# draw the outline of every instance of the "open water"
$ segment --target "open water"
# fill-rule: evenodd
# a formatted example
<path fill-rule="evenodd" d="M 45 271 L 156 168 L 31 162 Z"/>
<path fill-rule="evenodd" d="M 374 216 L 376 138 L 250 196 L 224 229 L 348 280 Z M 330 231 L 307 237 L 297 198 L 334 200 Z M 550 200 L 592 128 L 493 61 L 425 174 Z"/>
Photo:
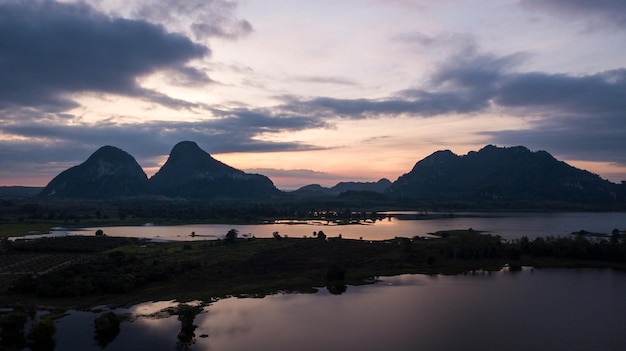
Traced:
<path fill-rule="evenodd" d="M 51 236 L 70 235 L 95 235 L 96 230 L 101 229 L 108 235 L 146 238 L 160 240 L 214 240 L 223 236 L 231 229 L 237 229 L 241 235 L 260 237 L 272 237 L 273 232 L 292 237 L 311 237 L 313 233 L 321 230 L 329 237 L 341 236 L 345 238 L 369 240 L 381 240 L 399 237 L 429 236 L 429 233 L 443 230 L 466 229 L 470 228 L 501 236 L 506 239 L 513 239 L 525 236 L 530 238 L 550 236 L 566 236 L 576 231 L 585 230 L 589 232 L 610 234 L 613 229 L 626 230 L 626 212 L 517 212 L 495 213 L 455 213 L 452 217 L 428 219 L 416 212 L 387 212 L 385 219 L 373 221 L 362 221 L 357 224 L 339 225 L 331 221 L 281 221 L 270 224 L 206 224 L 168 225 L 148 224 L 141 226 L 94 227 L 86 228 L 58 228 L 51 232 Z"/>
<path fill-rule="evenodd" d="M 176 306 L 175 302 L 152 302 L 115 310 L 132 315 L 133 319 L 122 323 L 121 331 L 107 347 L 107 351 L 128 350 L 170 350 L 183 349 L 207 351 L 290 350 L 312 351 L 327 350 L 394 351 L 435 350 L 567 350 L 626 350 L 626 273 L 609 270 L 580 269 L 576 270 L 524 268 L 521 272 L 503 272 L 487 274 L 446 276 L 405 275 L 384 278 L 378 284 L 363 286 L 349 286 L 344 294 L 334 295 L 322 289 L 317 294 L 285 294 L 256 298 L 228 298 L 211 303 L 193 320 L 197 328 L 191 344 L 180 344 L 177 336 L 182 325 L 175 316 L 158 318 L 153 313 L 168 306 Z M 93 338 L 93 321 L 100 313 L 71 311 L 69 315 L 57 321 L 57 350 L 100 350 Z"/>

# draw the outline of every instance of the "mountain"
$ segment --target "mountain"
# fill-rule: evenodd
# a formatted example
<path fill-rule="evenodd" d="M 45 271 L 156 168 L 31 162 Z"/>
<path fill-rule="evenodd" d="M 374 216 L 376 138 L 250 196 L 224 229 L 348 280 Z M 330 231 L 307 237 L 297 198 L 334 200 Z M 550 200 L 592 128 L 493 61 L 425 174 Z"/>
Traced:
<path fill-rule="evenodd" d="M 183 141 L 174 146 L 167 161 L 161 168 L 149 181 L 151 192 L 157 194 L 172 197 L 195 198 L 249 198 L 276 195 L 281 193 L 274 185 L 270 179 L 265 176 L 256 174 L 249 174 L 229 166 L 215 159 L 199 147 L 195 142 Z"/>
<path fill-rule="evenodd" d="M 448 150 L 436 152 L 416 163 L 410 172 L 401 176 L 393 183 L 388 192 L 394 197 L 413 199 L 462 200 L 478 201 L 482 200 L 511 202 L 530 201 L 551 201 L 587 204 L 624 202 L 624 187 L 602 179 L 597 175 L 576 168 L 556 159 L 546 151 L 533 152 L 522 146 L 503 148 L 489 145 L 476 152 L 471 152 L 461 157 Z"/>
<path fill-rule="evenodd" d="M 133 196 L 147 192 L 148 181 L 147 176 L 133 157 L 124 151 L 112 146 L 104 146 L 97 150 L 83 163 L 63 171 L 58 175 L 41 191 L 40 196 L 53 197 L 77 197 L 88 198 L 103 197 L 107 198 L 123 196 Z"/>
<path fill-rule="evenodd" d="M 392 184 L 387 178 L 383 178 L 376 182 L 341 182 L 330 188 L 322 186 L 318 184 L 313 184 L 304 186 L 292 192 L 292 194 L 300 196 L 333 196 L 350 191 L 363 191 L 380 193 L 384 193 Z"/>

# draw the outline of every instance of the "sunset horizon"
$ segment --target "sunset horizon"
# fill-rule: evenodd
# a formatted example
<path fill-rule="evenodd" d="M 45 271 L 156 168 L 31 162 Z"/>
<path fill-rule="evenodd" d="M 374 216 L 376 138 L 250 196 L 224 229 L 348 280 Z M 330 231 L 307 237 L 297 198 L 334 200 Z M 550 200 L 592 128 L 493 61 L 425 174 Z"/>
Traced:
<path fill-rule="evenodd" d="M 533 151 L 543 150 L 572 166 L 589 171 L 617 184 L 626 179 L 625 141 L 626 47 L 618 44 L 626 40 L 626 3 L 616 0 L 603 2 L 518 0 L 496 1 L 358 0 L 308 3 L 279 1 L 142 1 L 78 1 L 6 0 L 0 3 L 0 186 L 44 186 L 62 171 L 83 162 L 102 145 L 116 146 L 133 155 L 149 177 L 163 165 L 174 143 L 190 139 L 218 160 L 244 171 L 268 175 L 279 189 L 292 190 L 309 183 L 330 186 L 343 181 L 372 182 L 385 178 L 394 181 L 426 156 L 443 149 L 461 156 L 490 144 L 502 147 L 524 146 Z"/>

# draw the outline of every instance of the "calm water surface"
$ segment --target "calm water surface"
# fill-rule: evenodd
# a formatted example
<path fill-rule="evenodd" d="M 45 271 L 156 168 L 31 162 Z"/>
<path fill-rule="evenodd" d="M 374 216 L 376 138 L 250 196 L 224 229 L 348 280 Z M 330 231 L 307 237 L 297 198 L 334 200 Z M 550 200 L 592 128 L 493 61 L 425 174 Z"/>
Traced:
<path fill-rule="evenodd" d="M 285 294 L 256 299 L 229 298 L 212 303 L 194 321 L 197 326 L 195 341 L 190 350 L 305 350 L 397 350 L 626 350 L 626 273 L 607 270 L 543 270 L 526 268 L 521 272 L 502 272 L 485 275 L 436 276 L 408 275 L 384 278 L 381 283 L 357 287 L 350 286 L 343 295 L 333 295 L 323 290 L 316 294 Z M 117 312 L 134 314 L 134 320 L 122 323 L 120 335 L 107 346 L 105 350 L 177 350 L 177 335 L 181 326 L 176 317 L 161 318 L 143 317 L 168 306 L 177 305 L 171 302 L 157 302 L 137 305 Z M 57 321 L 57 350 L 99 350 L 93 339 L 93 319 L 99 314 L 73 311 L 70 315 Z"/>
<path fill-rule="evenodd" d="M 339 225 L 323 221 L 309 222 L 305 224 L 289 224 L 285 223 L 250 225 L 232 224 L 204 224 L 169 226 L 154 225 L 83 228 L 71 231 L 60 228 L 50 234 L 55 235 L 93 235 L 97 229 L 103 229 L 107 235 L 169 240 L 213 240 L 224 235 L 231 229 L 237 229 L 239 233 L 259 237 L 272 237 L 272 233 L 277 231 L 282 235 L 293 237 L 311 236 L 314 231 L 322 230 L 330 237 L 341 235 L 345 238 L 372 240 L 379 240 L 402 237 L 426 236 L 430 233 L 442 230 L 463 229 L 471 228 L 499 235 L 506 239 L 512 239 L 526 236 L 530 238 L 550 236 L 567 236 L 572 232 L 582 230 L 609 234 L 615 228 L 622 230 L 626 229 L 626 213 L 622 212 L 545 213 L 459 213 L 453 218 L 422 219 L 415 213 L 390 213 L 388 218 L 370 223 Z M 189 235 L 195 231 L 195 238 Z"/>

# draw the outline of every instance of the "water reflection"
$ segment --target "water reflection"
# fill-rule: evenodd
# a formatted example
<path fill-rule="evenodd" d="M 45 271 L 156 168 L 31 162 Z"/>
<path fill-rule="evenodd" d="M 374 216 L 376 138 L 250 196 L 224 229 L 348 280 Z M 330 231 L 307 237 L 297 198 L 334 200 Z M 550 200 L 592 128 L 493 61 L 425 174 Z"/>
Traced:
<path fill-rule="evenodd" d="M 107 347 L 118 335 L 120 331 L 121 318 L 114 313 L 109 311 L 110 312 L 104 313 L 94 320 L 94 338 L 98 346 L 103 349 Z"/>
<path fill-rule="evenodd" d="M 195 332 L 198 326 L 193 323 L 197 315 L 201 313 L 203 310 L 202 306 L 193 306 L 186 304 L 181 304 L 173 311 L 170 313 L 177 315 L 177 319 L 181 322 L 181 326 L 177 336 L 178 340 L 176 350 L 190 350 L 192 345 L 196 342 L 196 336 Z"/>
<path fill-rule="evenodd" d="M 317 221 L 289 224 L 281 221 L 271 224 L 198 224 L 167 226 L 152 225 L 146 226 L 123 226 L 100 228 L 81 228 L 74 230 L 58 228 L 51 232 L 51 236 L 70 235 L 94 235 L 98 229 L 103 229 L 108 236 L 127 236 L 160 240 L 214 240 L 223 236 L 231 229 L 236 228 L 242 236 L 271 237 L 274 232 L 278 232 L 281 236 L 296 237 L 310 237 L 312 232 L 322 229 L 330 237 L 340 236 L 351 239 L 380 240 L 403 237 L 425 236 L 436 231 L 471 228 L 499 235 L 506 239 L 518 238 L 525 236 L 532 238 L 550 236 L 567 236 L 572 232 L 584 229 L 591 232 L 609 233 L 616 228 L 622 228 L 626 222 L 626 213 L 590 213 L 512 213 L 460 213 L 452 217 L 421 220 L 408 216 L 412 220 L 401 219 L 407 216 L 395 214 L 382 220 L 345 225 L 330 225 Z"/>
<path fill-rule="evenodd" d="M 332 289 L 322 289 L 316 294 L 288 294 L 268 296 L 264 298 L 229 298 L 213 302 L 206 306 L 191 303 L 179 305 L 170 301 L 115 310 L 119 315 L 134 310 L 135 317 L 121 323 L 121 330 L 115 339 L 106 346 L 106 350 L 235 350 L 290 350 L 317 351 L 322 349 L 395 350 L 545 350 L 622 350 L 626 344 L 626 303 L 622 300 L 626 289 L 626 273 L 607 270 L 532 270 L 525 268 L 520 271 L 451 276 L 407 275 L 385 278 L 378 284 L 363 286 L 350 286 L 342 295 L 334 295 Z M 57 349 L 99 350 L 93 339 L 93 321 L 99 313 L 70 311 L 70 315 L 57 321 Z"/>
<path fill-rule="evenodd" d="M 339 284 L 335 285 L 327 285 L 326 287 L 328 292 L 334 295 L 340 295 L 346 292 L 347 290 L 347 286 L 344 284 Z"/>

